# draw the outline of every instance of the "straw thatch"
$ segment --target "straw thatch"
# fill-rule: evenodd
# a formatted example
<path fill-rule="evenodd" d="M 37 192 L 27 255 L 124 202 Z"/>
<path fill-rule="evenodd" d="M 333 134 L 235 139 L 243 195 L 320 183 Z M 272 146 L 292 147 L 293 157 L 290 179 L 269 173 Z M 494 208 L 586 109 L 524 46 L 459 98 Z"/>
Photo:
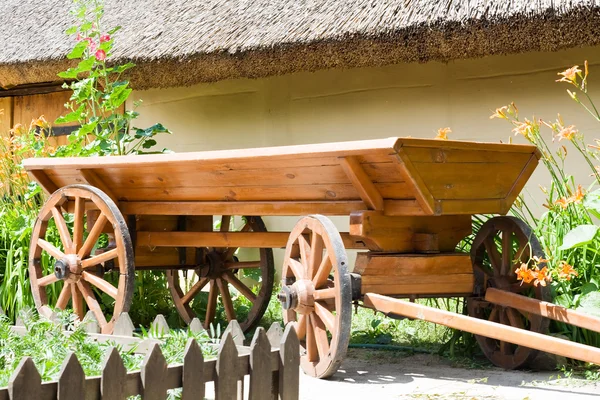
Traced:
<path fill-rule="evenodd" d="M 114 55 L 117 60 L 133 60 L 139 66 L 131 75 L 132 83 L 137 88 L 177 86 L 240 77 L 261 77 L 299 71 L 312 71 L 324 68 L 374 66 L 404 62 L 446 61 L 456 59 L 539 50 L 550 51 L 582 45 L 600 44 L 600 0 L 276 0 L 106 0 L 105 26 L 123 25 Z M 0 6 L 0 87 L 56 80 L 56 72 L 68 67 L 63 57 L 74 43 L 62 33 L 73 21 L 68 12 L 70 0 L 2 0 Z"/>

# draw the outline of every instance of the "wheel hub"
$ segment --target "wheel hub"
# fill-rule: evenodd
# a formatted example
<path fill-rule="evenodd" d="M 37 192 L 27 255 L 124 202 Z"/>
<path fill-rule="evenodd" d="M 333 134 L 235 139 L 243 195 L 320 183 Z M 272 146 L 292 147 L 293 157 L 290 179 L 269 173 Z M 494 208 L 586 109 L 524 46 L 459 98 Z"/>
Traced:
<path fill-rule="evenodd" d="M 66 282 L 75 283 L 80 280 L 82 269 L 80 260 L 77 255 L 70 254 L 56 261 L 54 265 L 54 273 L 57 278 Z"/>
<path fill-rule="evenodd" d="M 292 309 L 299 314 L 306 314 L 312 312 L 314 309 L 314 294 L 315 288 L 312 280 L 299 280 L 290 285 L 284 285 L 278 295 L 278 299 L 281 303 L 283 309 L 288 310 Z"/>
<path fill-rule="evenodd" d="M 206 264 L 201 267 L 198 271 L 198 275 L 202 277 L 209 277 L 212 279 L 216 279 L 220 277 L 223 273 L 225 264 L 222 259 L 221 254 L 216 251 L 212 251 L 206 254 Z"/>

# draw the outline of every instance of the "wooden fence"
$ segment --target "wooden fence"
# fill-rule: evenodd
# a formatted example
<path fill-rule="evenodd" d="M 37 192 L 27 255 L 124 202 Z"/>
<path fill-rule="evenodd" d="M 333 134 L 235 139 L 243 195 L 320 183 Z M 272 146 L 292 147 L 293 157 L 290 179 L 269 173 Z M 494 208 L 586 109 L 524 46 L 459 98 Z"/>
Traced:
<path fill-rule="evenodd" d="M 43 382 L 31 358 L 23 358 L 10 379 L 8 387 L 0 389 L 0 400 L 35 400 L 125 399 L 129 396 L 142 395 L 143 400 L 165 400 L 169 389 L 182 388 L 182 400 L 204 399 L 207 382 L 214 382 L 215 400 L 244 399 L 244 378 L 249 375 L 248 400 L 274 399 L 297 400 L 299 385 L 299 344 L 293 325 L 288 325 L 283 333 L 278 325 L 272 326 L 267 333 L 263 328 L 257 328 L 250 346 L 242 346 L 244 337 L 237 321 L 233 321 L 228 325 L 218 346 L 217 359 L 205 360 L 198 344 L 193 338 L 187 341 L 183 364 L 168 365 L 160 349 L 158 340 L 133 337 L 133 325 L 127 314 L 120 316 L 118 335 L 102 335 L 92 332 L 89 336 L 100 341 L 112 340 L 124 346 L 135 346 L 136 352 L 146 354 L 140 371 L 127 372 L 118 351 L 113 347 L 107 354 L 101 376 L 85 377 L 82 367 L 74 354 L 70 354 L 64 361 L 57 381 Z M 160 315 L 153 325 L 154 329 L 169 329 Z M 189 328 L 195 330 L 201 329 L 199 321 L 193 321 Z M 24 332 L 25 327 L 15 326 L 15 332 Z"/>

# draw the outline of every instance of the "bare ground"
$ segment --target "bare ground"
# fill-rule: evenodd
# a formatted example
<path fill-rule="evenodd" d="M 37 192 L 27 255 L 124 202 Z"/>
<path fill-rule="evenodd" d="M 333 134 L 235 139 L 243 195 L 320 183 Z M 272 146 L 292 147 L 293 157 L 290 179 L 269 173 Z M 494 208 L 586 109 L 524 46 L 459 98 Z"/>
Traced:
<path fill-rule="evenodd" d="M 407 355 L 395 352 L 351 349 L 338 372 L 328 380 L 319 380 L 300 374 L 300 398 L 305 400 L 328 399 L 362 399 L 369 400 L 392 399 L 482 399 L 489 400 L 512 399 L 527 400 L 540 399 L 547 400 L 556 399 L 565 400 L 600 399 L 600 383 L 571 378 L 559 378 L 560 372 L 507 371 L 497 368 L 471 368 L 467 365 L 458 368 L 455 362 L 432 355 Z"/>

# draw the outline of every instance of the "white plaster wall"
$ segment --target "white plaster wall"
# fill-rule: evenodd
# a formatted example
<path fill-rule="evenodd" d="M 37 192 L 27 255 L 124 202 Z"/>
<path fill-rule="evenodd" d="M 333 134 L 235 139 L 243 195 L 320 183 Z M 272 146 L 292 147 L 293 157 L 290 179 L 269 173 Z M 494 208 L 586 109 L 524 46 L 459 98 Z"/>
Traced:
<path fill-rule="evenodd" d="M 512 101 L 517 104 L 522 116 L 553 119 L 559 111 L 568 124 L 574 124 L 591 139 L 600 125 L 567 96 L 568 85 L 556 83 L 557 73 L 575 64 L 582 65 L 586 58 L 590 63 L 590 93 L 600 101 L 600 47 L 589 47 L 552 53 L 533 53 L 440 63 L 394 65 L 385 67 L 319 71 L 314 73 L 300 73 L 255 80 L 245 79 L 224 81 L 187 87 L 138 91 L 133 98 L 143 98 L 138 125 L 144 127 L 160 121 L 175 133 L 161 139 L 159 144 L 177 152 L 204 150 L 243 148 L 378 138 L 393 136 L 434 137 L 438 128 L 449 126 L 453 131 L 451 139 L 497 142 L 506 142 L 511 134 L 511 126 L 505 121 L 488 119 L 493 110 Z M 572 150 L 568 169 L 584 187 L 592 181 L 587 170 Z M 527 194 L 541 200 L 539 185 L 546 185 L 550 180 L 540 166 L 526 187 Z M 297 218 L 270 218 L 267 223 L 270 230 L 289 229 Z M 334 218 L 341 230 L 347 229 L 347 217 Z M 543 212 L 540 201 L 536 212 Z M 525 142 L 522 138 L 516 137 L 514 142 Z"/>

